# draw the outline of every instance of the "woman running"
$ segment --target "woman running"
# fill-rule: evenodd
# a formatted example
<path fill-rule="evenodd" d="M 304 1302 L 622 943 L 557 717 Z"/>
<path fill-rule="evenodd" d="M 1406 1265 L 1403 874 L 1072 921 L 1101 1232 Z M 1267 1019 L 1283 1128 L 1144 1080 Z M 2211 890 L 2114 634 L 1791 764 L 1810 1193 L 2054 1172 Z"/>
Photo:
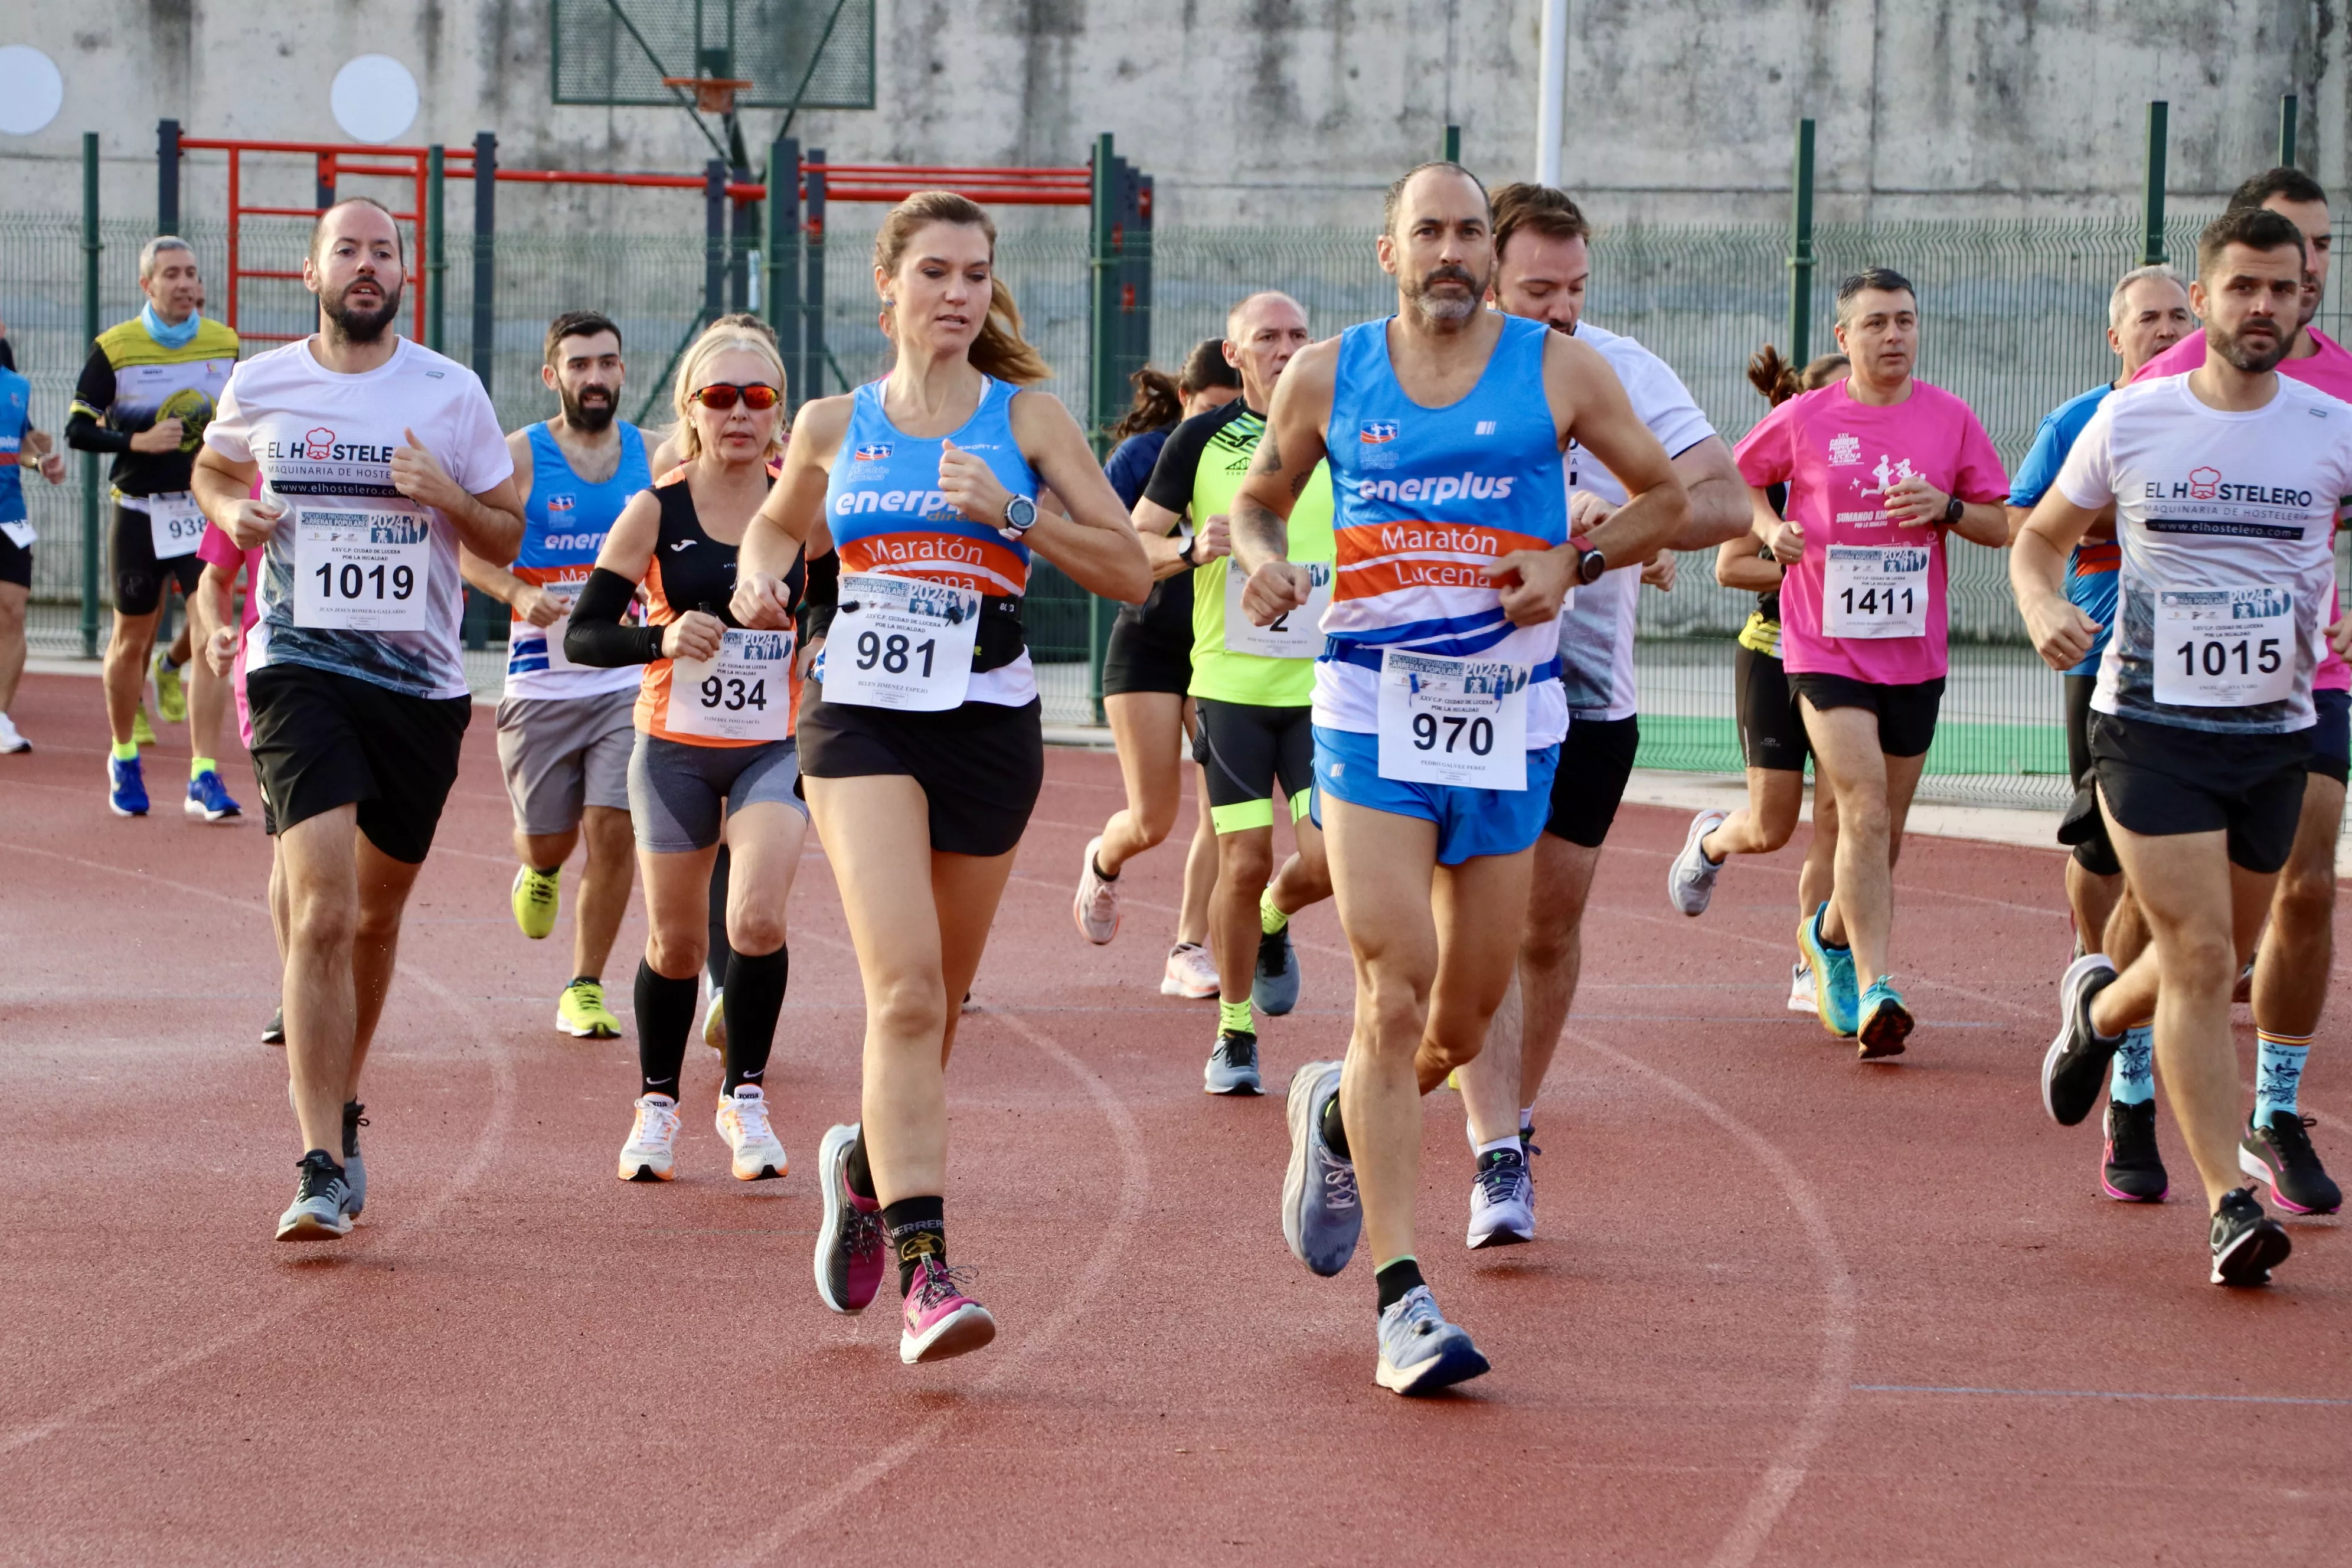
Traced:
<path fill-rule="evenodd" d="M 1738 721 L 1746 766 L 1748 805 L 1727 815 L 1710 809 L 1694 818 L 1683 852 L 1670 868 L 1669 898 L 1685 916 L 1705 913 L 1720 868 L 1731 854 L 1772 854 L 1792 837 L 1803 806 L 1809 742 L 1780 658 L 1780 591 L 1782 570 L 1752 531 L 1720 545 L 1715 573 L 1723 587 L 1757 593 L 1759 602 L 1738 635 L 1734 664 Z M 1843 378 L 1849 364 L 1843 353 L 1821 355 L 1798 373 L 1769 344 L 1749 362 L 1748 377 L 1772 405 Z M 1815 791 L 1814 830 L 1800 870 L 1798 893 L 1801 919 L 1830 900 L 1836 838 L 1835 802 L 1832 791 Z M 1812 974 L 1801 953 L 1793 967 L 1788 1011 L 1815 1014 Z M 1785 507 L 1785 487 L 1773 487 L 1772 500 L 1776 513 Z"/>
<path fill-rule="evenodd" d="M 1157 583 L 1142 607 L 1121 607 L 1111 630 L 1103 668 L 1103 703 L 1116 742 L 1128 802 L 1087 847 L 1073 914 L 1083 935 L 1098 944 L 1109 942 L 1118 927 L 1118 879 L 1126 862 L 1163 841 L 1174 826 L 1181 793 L 1181 743 L 1188 753 L 1196 716 L 1186 694 L 1192 674 L 1193 556 L 1191 534 L 1167 535 L 1139 530 Z M 1104 472 L 1131 514 L 1170 434 L 1181 420 L 1226 404 L 1240 394 L 1240 374 L 1224 359 L 1221 339 L 1197 344 L 1175 382 L 1149 368 L 1137 374 L 1135 404 L 1111 434 L 1120 440 Z M 1217 851 L 1203 771 L 1196 830 L 1187 851 L 1184 889 L 1175 942 L 1167 956 L 1160 993 L 1200 1000 L 1218 994 L 1215 960 L 1206 946 L 1209 900 L 1216 880 Z"/>
<path fill-rule="evenodd" d="M 900 1358 L 908 1364 L 969 1352 L 993 1339 L 994 1320 L 966 1294 L 969 1275 L 948 1268 L 943 1217 L 947 1131 L 944 1068 L 963 994 L 969 989 L 1045 772 L 1039 700 L 1019 615 L 1033 548 L 1088 592 L 1139 604 L 1150 588 L 1146 552 L 1070 414 L 1052 395 L 1021 390 L 1050 374 L 1022 331 L 1012 293 L 993 273 L 994 226 L 982 207 L 950 192 L 920 192 L 892 208 L 875 241 L 874 277 L 897 357 L 887 378 L 802 408 L 782 479 L 747 533 L 735 606 L 746 626 L 787 626 L 793 592 L 782 575 L 811 532 L 827 523 L 841 561 L 839 604 L 801 717 L 805 790 L 839 888 L 860 967 L 866 1005 L 862 1121 L 829 1130 L 818 1153 L 824 1211 L 814 1256 L 819 1294 L 835 1311 L 860 1312 L 878 1289 L 885 1242 L 898 1260 L 904 1305 Z"/>
<path fill-rule="evenodd" d="M 783 366 L 766 336 L 722 322 L 706 331 L 684 356 L 675 386 L 680 468 L 630 500 L 613 527 L 573 609 L 564 652 L 576 664 L 604 666 L 645 663 L 628 785 L 648 913 L 647 947 L 634 986 L 642 1079 L 634 1125 L 617 1163 L 623 1181 L 672 1179 L 683 1059 L 697 1012 L 709 935 L 708 896 L 723 823 L 733 862 L 727 908 L 726 1035 L 717 1130 L 731 1149 L 733 1175 L 745 1182 L 784 1175 L 788 1155 L 771 1129 L 762 1082 L 789 973 L 784 914 L 807 826 L 806 808 L 795 795 L 793 638 L 789 619 L 778 630 L 742 630 L 730 613 L 740 541 L 773 482 L 767 463 L 783 443 Z M 803 569 L 795 551 L 781 591 L 797 599 Z M 625 624 L 628 603 L 642 589 L 649 625 Z"/>

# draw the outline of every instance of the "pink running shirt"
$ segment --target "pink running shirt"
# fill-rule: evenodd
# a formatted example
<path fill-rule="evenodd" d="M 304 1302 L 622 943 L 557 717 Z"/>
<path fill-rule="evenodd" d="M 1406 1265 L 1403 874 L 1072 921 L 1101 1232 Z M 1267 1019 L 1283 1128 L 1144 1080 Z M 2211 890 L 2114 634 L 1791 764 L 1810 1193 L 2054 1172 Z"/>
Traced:
<path fill-rule="evenodd" d="M 224 568 L 234 580 L 241 564 L 245 572 L 247 584 L 243 602 L 239 637 L 233 665 L 233 684 L 236 700 L 240 740 L 249 750 L 253 742 L 247 683 L 245 637 L 258 616 L 259 585 L 265 546 L 241 552 L 217 524 L 207 521 L 196 551 L 199 560 Z M 195 657 L 204 657 L 200 648 Z"/>
<path fill-rule="evenodd" d="M 1885 491 L 1911 475 L 1970 503 L 1998 503 L 2008 495 L 2008 478 L 1988 436 L 1966 404 L 1949 393 L 1916 379 L 1905 402 L 1885 407 L 1851 398 L 1843 381 L 1780 404 L 1740 441 L 1735 453 L 1742 476 L 1751 486 L 1789 485 L 1787 517 L 1805 529 L 1806 550 L 1781 588 L 1782 656 L 1787 672 L 1833 674 L 1876 685 L 1908 685 L 1943 677 L 1948 670 L 1947 531 L 1940 525 L 1896 524 L 1885 510 Z M 1828 637 L 1822 632 L 1826 550 L 1832 543 L 1853 546 L 1925 545 L 1929 553 L 1927 605 L 1923 637 L 1875 638 Z"/>

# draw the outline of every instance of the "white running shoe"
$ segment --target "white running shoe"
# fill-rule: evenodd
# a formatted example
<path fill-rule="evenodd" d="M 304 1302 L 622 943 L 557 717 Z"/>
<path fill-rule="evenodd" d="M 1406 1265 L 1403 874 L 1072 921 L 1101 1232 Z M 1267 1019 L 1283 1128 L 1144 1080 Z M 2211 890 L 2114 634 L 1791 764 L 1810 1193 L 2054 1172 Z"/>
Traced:
<path fill-rule="evenodd" d="M 771 1129 L 762 1089 L 757 1085 L 743 1084 L 719 1101 L 715 1119 L 716 1131 L 733 1151 L 732 1173 L 740 1182 L 782 1177 L 788 1171 L 787 1152 Z"/>
<path fill-rule="evenodd" d="M 1670 867 L 1668 883 L 1669 900 L 1681 913 L 1694 918 L 1704 913 L 1709 905 L 1715 882 L 1725 862 L 1709 859 L 1701 847 L 1704 837 L 1727 819 L 1727 814 L 1718 810 L 1706 810 L 1696 815 L 1687 832 L 1685 845 Z"/>
<path fill-rule="evenodd" d="M 1532 1242 L 1535 1233 L 1531 1181 L 1523 1150 L 1499 1150 L 1481 1159 L 1471 1194 L 1467 1247 L 1473 1249 Z"/>
<path fill-rule="evenodd" d="M 723 1054 L 726 1042 L 726 1022 L 723 1008 L 723 989 L 714 986 L 710 992 L 709 1000 L 702 1027 L 702 1037 L 706 1044 L 716 1052 Z"/>
<path fill-rule="evenodd" d="M 32 749 L 30 742 L 21 735 L 7 714 L 0 711 L 0 754 L 9 754 L 28 752 Z"/>
<path fill-rule="evenodd" d="M 1117 934 L 1120 920 L 1117 879 L 1104 878 L 1096 871 L 1096 857 L 1102 841 L 1099 835 L 1087 844 L 1073 906 L 1074 921 L 1083 936 L 1089 942 L 1097 945 L 1108 944 Z"/>
<path fill-rule="evenodd" d="M 1807 963 L 1801 959 L 1792 965 L 1790 986 L 1786 1005 L 1787 1011 L 1815 1016 L 1818 1011 L 1815 994 L 1813 974 Z"/>
<path fill-rule="evenodd" d="M 674 1152 L 681 1122 L 676 1111 L 676 1102 L 667 1095 L 647 1094 L 635 1100 L 635 1118 L 630 1136 L 621 1151 L 618 1164 L 619 1180 L 634 1182 L 667 1181 L 673 1179 Z"/>
<path fill-rule="evenodd" d="M 1219 995 L 1220 982 L 1213 954 L 1203 943 L 1178 943 L 1170 952 L 1160 990 L 1162 994 L 1195 1000 Z"/>

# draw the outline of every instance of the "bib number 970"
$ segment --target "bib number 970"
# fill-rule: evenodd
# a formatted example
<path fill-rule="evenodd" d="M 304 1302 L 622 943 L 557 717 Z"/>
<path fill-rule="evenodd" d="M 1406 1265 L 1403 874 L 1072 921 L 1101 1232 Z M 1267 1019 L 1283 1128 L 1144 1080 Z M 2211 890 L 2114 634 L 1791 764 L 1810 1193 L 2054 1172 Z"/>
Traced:
<path fill-rule="evenodd" d="M 1492 753 L 1494 743 L 1494 725 L 1492 720 L 1483 715 L 1466 720 L 1459 714 L 1438 714 L 1422 710 L 1412 715 L 1412 744 L 1416 750 L 1452 755 L 1456 753 L 1483 758 Z"/>

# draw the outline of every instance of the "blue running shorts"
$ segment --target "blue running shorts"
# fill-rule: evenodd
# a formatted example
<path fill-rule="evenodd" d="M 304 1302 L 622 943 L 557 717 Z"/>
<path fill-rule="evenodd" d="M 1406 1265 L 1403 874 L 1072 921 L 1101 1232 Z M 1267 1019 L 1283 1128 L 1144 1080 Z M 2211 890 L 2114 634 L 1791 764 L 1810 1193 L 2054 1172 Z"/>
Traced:
<path fill-rule="evenodd" d="M 1378 736 L 1317 726 L 1313 727 L 1316 796 L 1312 816 L 1318 828 L 1323 826 L 1322 797 L 1326 795 L 1366 808 L 1431 821 L 1438 826 L 1438 863 L 1455 867 L 1475 857 L 1513 855 L 1532 847 L 1544 829 L 1551 809 L 1551 787 L 1561 751 L 1558 743 L 1527 752 L 1527 787 L 1521 791 L 1492 790 L 1401 782 L 1382 778 L 1378 772 Z"/>

